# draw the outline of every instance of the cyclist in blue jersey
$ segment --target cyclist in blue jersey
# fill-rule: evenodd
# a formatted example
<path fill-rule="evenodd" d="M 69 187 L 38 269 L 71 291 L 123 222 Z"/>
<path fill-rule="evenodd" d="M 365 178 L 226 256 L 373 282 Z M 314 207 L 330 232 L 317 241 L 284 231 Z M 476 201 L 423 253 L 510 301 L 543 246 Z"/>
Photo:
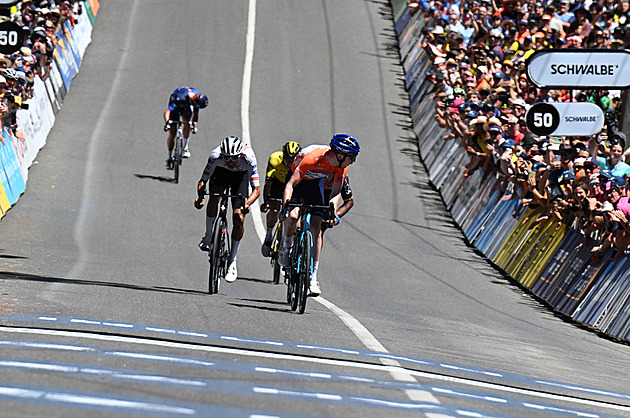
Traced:
<path fill-rule="evenodd" d="M 183 122 L 190 122 L 192 117 L 193 127 L 193 133 L 195 133 L 198 120 L 198 110 L 207 107 L 208 103 L 208 97 L 194 88 L 182 86 L 174 90 L 170 97 L 168 107 L 164 113 L 164 118 L 165 122 L 164 131 L 168 133 L 167 143 L 168 155 L 166 162 L 166 168 L 170 170 L 174 169 L 174 162 L 172 153 L 174 146 L 174 139 L 178 128 L 176 122 L 181 115 Z M 190 152 L 188 147 L 190 131 L 190 123 L 185 123 L 183 129 L 183 134 L 185 142 L 182 156 L 186 158 L 190 157 Z"/>

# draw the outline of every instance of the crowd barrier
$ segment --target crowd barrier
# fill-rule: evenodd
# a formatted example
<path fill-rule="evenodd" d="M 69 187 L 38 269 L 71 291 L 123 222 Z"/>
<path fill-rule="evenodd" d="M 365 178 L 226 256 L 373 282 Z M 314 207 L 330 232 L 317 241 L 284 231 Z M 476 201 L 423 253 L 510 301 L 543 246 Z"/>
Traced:
<path fill-rule="evenodd" d="M 546 303 L 550 308 L 581 324 L 619 340 L 630 341 L 630 257 L 605 250 L 594 260 L 591 250 L 599 243 L 583 236 L 577 231 L 550 221 L 537 222 L 531 211 L 517 211 L 517 199 L 503 199 L 495 189 L 496 178 L 484 179 L 478 170 L 468 178 L 463 177 L 461 167 L 468 162 L 468 156 L 458 140 L 442 140 L 449 131 L 440 127 L 433 117 L 435 102 L 429 97 L 432 85 L 424 79 L 431 62 L 425 50 L 418 45 L 422 40 L 422 29 L 426 23 L 421 12 L 411 17 L 405 0 L 391 0 L 406 86 L 409 96 L 413 128 L 418 140 L 419 151 L 433 185 L 438 189 L 447 208 L 469 242 L 516 282 Z"/>
<path fill-rule="evenodd" d="M 17 113 L 17 135 L 6 127 L 2 129 L 0 143 L 0 220 L 26 190 L 29 168 L 34 162 L 39 151 L 46 143 L 47 137 L 55 121 L 55 116 L 61 108 L 63 99 L 70 88 L 72 80 L 78 72 L 84 52 L 91 41 L 92 26 L 99 7 L 99 0 L 84 0 L 83 5 L 83 13 L 77 17 L 74 27 L 68 22 L 64 23 L 66 29 L 56 32 L 57 41 L 49 76 L 43 81 L 37 75 L 34 80 L 34 97 L 24 102 L 28 105 L 28 109 L 20 109 Z"/>

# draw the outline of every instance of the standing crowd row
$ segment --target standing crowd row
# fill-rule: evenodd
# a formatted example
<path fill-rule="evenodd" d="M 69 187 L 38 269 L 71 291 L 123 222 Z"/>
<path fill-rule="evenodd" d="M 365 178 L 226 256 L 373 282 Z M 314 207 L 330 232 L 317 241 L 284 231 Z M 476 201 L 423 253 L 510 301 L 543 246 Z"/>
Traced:
<path fill-rule="evenodd" d="M 421 47 L 425 48 L 432 61 L 431 69 L 424 75 L 433 86 L 425 98 L 435 100 L 436 120 L 450 132 L 442 139 L 459 141 L 470 157 L 460 172 L 467 179 L 479 171 L 483 180 L 495 176 L 502 199 L 519 199 L 519 205 L 513 216 L 518 217 L 526 209 L 534 209 L 528 214 L 539 222 L 551 221 L 581 229 L 585 236 L 602 240 L 594 250 L 593 258 L 606 248 L 614 247 L 620 254 L 630 248 L 630 209 L 626 189 L 630 167 L 625 161 L 630 155 L 630 149 L 622 129 L 624 92 L 603 90 L 554 90 L 539 88 L 531 83 L 526 74 L 526 61 L 536 50 L 593 48 L 618 49 L 630 47 L 630 2 L 614 0 L 586 1 L 444 0 L 409 2 L 415 19 L 425 19 Z M 604 128 L 597 135 L 568 137 L 538 136 L 528 130 L 525 116 L 531 105 L 542 102 L 590 102 L 600 106 L 605 116 Z"/>

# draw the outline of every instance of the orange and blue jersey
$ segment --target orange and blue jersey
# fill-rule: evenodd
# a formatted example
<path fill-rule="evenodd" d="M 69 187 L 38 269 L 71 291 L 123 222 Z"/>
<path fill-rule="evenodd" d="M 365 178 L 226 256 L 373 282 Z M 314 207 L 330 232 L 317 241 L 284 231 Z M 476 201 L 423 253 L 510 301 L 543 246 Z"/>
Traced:
<path fill-rule="evenodd" d="M 306 149 L 306 153 L 300 155 L 301 158 L 296 158 L 292 166 L 293 175 L 291 177 L 299 181 L 304 180 L 317 180 L 331 178 L 333 183 L 343 184 L 343 180 L 347 173 L 348 168 L 342 168 L 338 166 L 334 166 L 329 163 L 327 157 L 330 150 L 330 146 L 314 146 L 311 150 Z"/>

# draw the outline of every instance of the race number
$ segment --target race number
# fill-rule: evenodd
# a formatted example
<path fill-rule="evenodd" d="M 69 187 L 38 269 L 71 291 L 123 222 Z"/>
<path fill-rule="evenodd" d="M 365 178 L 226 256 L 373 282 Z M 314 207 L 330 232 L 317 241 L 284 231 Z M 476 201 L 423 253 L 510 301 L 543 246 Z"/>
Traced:
<path fill-rule="evenodd" d="M 24 33 L 21 27 L 16 23 L 9 21 L 0 22 L 0 53 L 5 54 L 11 54 L 18 51 L 23 46 L 24 38 Z"/>
<path fill-rule="evenodd" d="M 560 123 L 560 116 L 558 110 L 553 105 L 546 103 L 536 103 L 528 111 L 526 116 L 527 126 L 530 131 L 539 136 L 546 136 L 552 134 L 558 127 Z"/>

